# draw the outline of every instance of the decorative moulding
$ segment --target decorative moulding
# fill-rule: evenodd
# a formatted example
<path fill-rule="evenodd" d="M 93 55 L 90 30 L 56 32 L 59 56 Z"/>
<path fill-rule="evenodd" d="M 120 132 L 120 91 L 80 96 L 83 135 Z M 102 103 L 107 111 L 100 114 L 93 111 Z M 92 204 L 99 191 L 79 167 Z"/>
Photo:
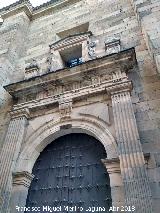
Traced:
<path fill-rule="evenodd" d="M 56 50 L 61 51 L 68 48 L 84 43 L 82 42 L 88 39 L 88 37 L 89 37 L 93 34 L 89 31 L 90 32 L 82 33 L 81 33 L 77 35 L 71 35 L 54 43 L 50 45 L 50 49 L 56 51 Z"/>
<path fill-rule="evenodd" d="M 72 99 L 60 99 L 59 102 L 59 110 L 61 119 L 68 118 L 69 118 L 72 110 Z"/>
<path fill-rule="evenodd" d="M 34 175 L 29 173 L 30 172 L 23 171 L 21 172 L 13 173 L 13 186 L 21 185 L 26 187 L 29 188 L 30 184 L 34 177 Z"/>
<path fill-rule="evenodd" d="M 121 48 L 120 43 L 120 39 L 114 38 L 109 38 L 105 40 L 105 50 L 107 55 L 120 52 Z"/>
<path fill-rule="evenodd" d="M 35 59 L 32 59 L 32 61 L 25 69 L 25 79 L 27 79 L 38 76 L 39 74 L 39 67 Z"/>
<path fill-rule="evenodd" d="M 126 91 L 130 92 L 132 90 L 133 86 L 132 82 L 127 80 L 128 81 L 123 82 L 119 82 L 110 86 L 109 85 L 106 89 L 108 94 L 113 95 L 118 94 L 124 92 L 128 92 Z"/>
<path fill-rule="evenodd" d="M 35 7 L 33 7 L 29 0 L 20 0 L 6 7 L 4 7 L 1 9 L 0 10 L 0 15 L 1 15 L 3 19 L 5 19 L 16 14 L 21 13 L 19 12 L 24 12 L 31 20 L 36 19 L 45 15 L 55 12 L 59 9 L 73 3 L 80 1 L 81 0 L 54 0 L 56 1 L 51 0 L 39 6 Z"/>
<path fill-rule="evenodd" d="M 10 113 L 10 115 L 12 119 L 21 118 L 22 117 L 26 117 L 28 119 L 30 115 L 29 109 L 25 108 L 20 108 L 22 109 L 12 110 Z"/>
<path fill-rule="evenodd" d="M 110 87 L 107 92 L 112 92 L 115 88 L 110 86 L 116 84 L 116 86 L 125 89 L 124 80 L 127 84 L 128 81 L 126 77 L 119 75 L 112 78 L 111 73 L 117 69 L 117 64 L 120 68 L 122 67 L 129 71 L 135 64 L 136 62 L 134 49 L 130 49 L 121 52 L 120 54 L 115 54 L 107 56 L 90 61 L 84 63 L 79 66 L 60 70 L 56 72 L 50 72 L 44 75 L 37 76 L 37 77 L 15 83 L 5 86 L 4 87 L 7 92 L 15 98 L 21 99 L 22 97 L 26 96 L 32 92 L 35 94 L 35 91 L 41 91 L 43 86 L 49 88 L 50 91 L 50 88 L 54 88 L 58 89 L 60 86 L 60 92 L 56 95 L 62 93 L 62 84 L 66 86 L 69 81 L 71 83 L 68 85 L 69 89 L 63 86 L 63 91 L 66 94 L 71 93 L 72 96 L 76 96 L 80 95 L 84 91 L 88 92 L 88 90 L 95 92 L 95 91 L 102 90 L 106 87 Z M 80 79 L 80 84 L 78 81 L 75 86 L 71 88 L 72 84 L 70 84 L 75 82 L 75 77 Z M 91 71 L 95 71 L 102 76 L 96 76 L 92 75 Z M 38 102 L 38 104 L 42 101 L 33 99 Z M 61 82 L 58 86 L 56 82 Z M 55 96 L 54 100 L 58 99 Z M 85 73 L 86 78 L 83 77 Z M 84 88 L 85 85 L 88 88 Z M 72 89 L 74 91 L 68 91 Z M 34 88 L 34 90 L 31 89 Z M 75 91 L 75 93 L 72 92 Z M 131 82 L 130 85 L 131 87 Z M 55 95 L 57 94 L 52 94 Z"/>

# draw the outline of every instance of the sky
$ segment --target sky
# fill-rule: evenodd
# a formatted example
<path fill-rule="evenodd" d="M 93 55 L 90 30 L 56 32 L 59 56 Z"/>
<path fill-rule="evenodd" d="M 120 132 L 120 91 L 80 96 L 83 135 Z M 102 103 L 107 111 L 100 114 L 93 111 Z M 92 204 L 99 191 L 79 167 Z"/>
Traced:
<path fill-rule="evenodd" d="M 7 6 L 17 1 L 18 0 L 0 0 L 0 8 Z M 42 4 L 50 0 L 30 0 L 30 1 L 34 7 Z"/>

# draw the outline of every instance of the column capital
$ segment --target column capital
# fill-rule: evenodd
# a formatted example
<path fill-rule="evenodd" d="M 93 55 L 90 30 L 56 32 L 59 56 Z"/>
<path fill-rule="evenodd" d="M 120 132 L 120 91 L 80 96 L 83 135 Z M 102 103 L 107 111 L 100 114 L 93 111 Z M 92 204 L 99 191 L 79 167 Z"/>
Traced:
<path fill-rule="evenodd" d="M 104 159 L 101 159 L 102 162 L 105 166 L 109 174 L 116 173 L 121 173 L 120 164 L 120 160 L 118 158 L 106 159 L 108 158 Z"/>
<path fill-rule="evenodd" d="M 33 180 L 34 176 L 34 175 L 26 171 L 24 171 L 15 173 L 12 174 L 13 178 L 13 183 L 14 187 L 16 185 L 21 185 L 27 187 L 28 189 L 30 185 L 32 180 Z"/>
<path fill-rule="evenodd" d="M 18 109 L 12 109 L 14 110 L 10 111 L 10 115 L 12 119 L 23 117 L 26 117 L 28 119 L 30 115 L 29 109 L 27 108 L 22 108 Z"/>
<path fill-rule="evenodd" d="M 117 82 L 117 83 L 106 88 L 108 94 L 112 95 L 110 96 L 117 94 L 125 92 L 129 92 L 131 91 L 133 87 L 132 82 L 127 80 L 128 81 L 122 82 Z"/>
<path fill-rule="evenodd" d="M 122 187 L 123 185 L 122 179 L 120 166 L 120 162 L 118 158 L 114 158 L 110 159 L 103 159 L 101 160 L 105 166 L 110 178 L 110 182 L 111 190 L 115 187 Z"/>

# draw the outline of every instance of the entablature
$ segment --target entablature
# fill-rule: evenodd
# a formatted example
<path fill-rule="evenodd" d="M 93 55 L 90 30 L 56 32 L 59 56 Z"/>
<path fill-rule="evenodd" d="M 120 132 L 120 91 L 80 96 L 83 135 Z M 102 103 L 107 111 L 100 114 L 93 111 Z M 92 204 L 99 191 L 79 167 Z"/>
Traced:
<path fill-rule="evenodd" d="M 131 81 L 129 81 L 126 73 L 131 69 L 132 69 L 136 62 L 135 56 L 134 49 L 129 49 L 115 54 L 92 60 L 71 68 L 67 68 L 54 72 L 50 72 L 41 76 L 34 77 L 23 81 L 8 85 L 4 87 L 10 94 L 14 99 L 18 100 L 14 107 L 15 108 L 19 108 L 23 107 L 32 108 L 45 107 L 45 106 L 61 102 L 62 98 L 65 100 L 75 100 L 87 96 L 104 92 L 110 94 L 111 91 L 125 89 L 130 90 L 132 89 L 132 85 Z"/>

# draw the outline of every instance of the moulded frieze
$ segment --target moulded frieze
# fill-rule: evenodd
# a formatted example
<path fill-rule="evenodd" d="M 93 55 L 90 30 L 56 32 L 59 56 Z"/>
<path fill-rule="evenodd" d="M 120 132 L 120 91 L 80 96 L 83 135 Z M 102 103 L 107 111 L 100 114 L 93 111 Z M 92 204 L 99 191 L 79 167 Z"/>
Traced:
<path fill-rule="evenodd" d="M 108 82 L 112 80 L 112 76 L 111 74 L 107 74 L 99 75 L 96 73 L 89 74 L 87 73 L 83 75 L 82 75 L 80 80 L 78 81 L 74 81 L 66 83 L 65 83 L 62 81 L 55 81 L 51 83 L 45 85 L 44 89 L 43 90 L 41 86 L 41 91 L 37 91 L 37 94 L 35 94 L 35 89 L 32 94 L 31 94 L 30 90 L 26 95 L 26 102 L 36 99 L 37 100 L 43 98 L 45 98 L 51 96 L 58 96 L 63 94 L 67 92 L 77 92 L 81 89 L 88 86 L 95 87 L 99 85 L 104 82 Z M 23 94 L 20 98 L 24 98 Z M 21 102 L 20 100 L 19 102 Z"/>
<path fill-rule="evenodd" d="M 117 83 L 116 81 L 115 83 L 113 79 L 111 80 L 106 81 L 99 83 L 93 84 L 76 89 L 66 91 L 60 94 L 56 94 L 51 96 L 47 96 L 37 100 L 33 100 L 28 102 L 20 103 L 14 106 L 14 108 L 15 110 L 21 108 L 27 108 L 31 109 L 36 108 L 38 109 L 39 107 L 42 108 L 49 105 L 56 104 L 58 101 L 60 108 L 60 112 L 62 117 L 69 113 L 71 108 L 69 99 L 70 100 L 77 100 L 83 97 L 89 97 L 90 95 L 99 94 L 102 92 L 106 92 L 105 91 L 110 95 L 118 93 L 125 91 L 128 91 L 132 89 L 132 82 L 127 80 L 128 81 L 123 81 L 121 80 Z M 61 101 L 61 99 L 62 95 L 63 97 Z"/>
<path fill-rule="evenodd" d="M 133 67 L 135 63 L 134 49 L 128 49 L 130 50 L 123 51 L 119 54 L 112 55 L 99 59 L 93 60 L 72 68 L 64 69 L 55 73 L 54 72 L 50 72 L 45 75 L 38 76 L 33 79 L 26 80 L 5 86 L 5 89 L 15 98 L 19 101 L 14 105 L 14 109 L 22 108 L 26 108 L 26 107 L 30 109 L 40 107 L 44 107 L 47 105 L 51 105 L 59 102 L 61 96 L 68 100 L 68 99 L 77 100 L 81 98 L 100 93 L 107 91 L 109 95 L 113 94 L 120 91 L 127 90 L 127 91 L 132 89 L 132 83 L 128 79 L 126 74 L 122 68 L 123 64 L 127 64 L 127 68 L 129 69 Z M 29 66 L 28 69 L 33 68 L 32 66 Z M 62 114 L 64 110 L 65 109 L 61 110 Z"/>

